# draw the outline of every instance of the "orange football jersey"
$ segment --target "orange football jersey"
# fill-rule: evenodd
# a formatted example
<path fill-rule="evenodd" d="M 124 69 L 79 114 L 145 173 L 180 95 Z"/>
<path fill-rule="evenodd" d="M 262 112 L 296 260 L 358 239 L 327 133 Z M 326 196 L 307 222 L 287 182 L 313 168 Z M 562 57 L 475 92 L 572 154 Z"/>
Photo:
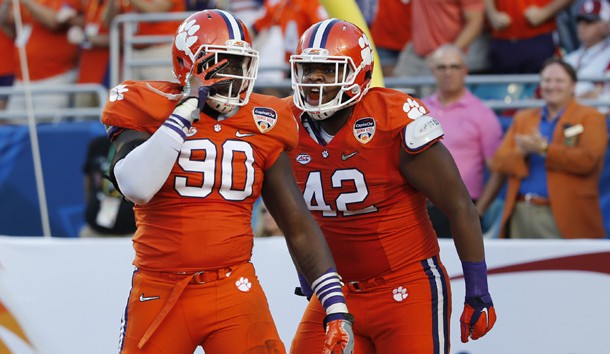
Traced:
<path fill-rule="evenodd" d="M 8 53 L 12 53 L 14 49 L 14 41 L 4 32 L 0 30 L 0 51 L 6 55 L 0 56 L 0 76 L 15 75 L 16 65 L 14 56 L 7 54 Z"/>
<path fill-rule="evenodd" d="M 253 27 L 258 33 L 275 25 L 281 28 L 283 36 L 285 55 L 285 61 L 289 62 L 290 57 L 294 52 L 297 46 L 299 38 L 309 27 L 318 22 L 328 18 L 328 14 L 318 0 L 283 0 L 275 2 L 266 0 L 264 4 L 265 14 L 254 22 Z"/>
<path fill-rule="evenodd" d="M 252 94 L 249 103 L 241 108 L 236 115 L 219 121 L 202 113 L 199 120 L 193 124 L 175 164 L 167 180 L 150 202 L 135 207 L 137 230 L 133 240 L 136 252 L 135 265 L 144 269 L 170 271 L 194 271 L 219 268 L 250 261 L 253 242 L 253 236 L 251 224 L 253 204 L 261 194 L 264 171 L 272 166 L 282 151 L 293 148 L 298 140 L 297 125 L 287 104 L 274 97 Z M 179 84 L 167 82 L 141 82 L 127 81 L 113 89 L 102 116 L 102 122 L 107 126 L 110 136 L 117 128 L 130 129 L 153 133 L 160 127 L 173 111 L 181 96 Z"/>
<path fill-rule="evenodd" d="M 408 100 L 413 98 L 398 91 L 382 88 L 372 88 L 355 107 L 352 115 L 329 143 L 323 146 L 314 141 L 301 120 L 301 111 L 293 105 L 293 113 L 300 125 L 299 145 L 289 153 L 293 170 L 306 202 L 323 231 L 333 254 L 339 272 L 346 281 L 365 280 L 409 264 L 438 254 L 439 246 L 426 210 L 426 197 L 411 187 L 398 169 L 403 128 L 413 121 L 407 114 Z"/>
<path fill-rule="evenodd" d="M 28 60 L 29 79 L 34 81 L 41 80 L 65 73 L 68 71 L 76 68 L 78 59 L 78 47 L 68 42 L 67 37 L 67 26 L 54 31 L 47 28 L 39 21 L 38 22 L 25 5 L 21 5 L 21 11 L 24 28 L 24 32 L 18 42 L 22 40 L 25 44 L 26 55 Z M 63 6 L 68 6 L 74 9 L 80 9 L 81 4 L 79 0 L 40 0 L 36 1 L 45 7 L 58 11 Z M 19 50 L 16 46 L 13 51 L 16 64 L 20 62 L 20 57 Z M 16 76 L 19 80 L 23 80 L 23 77 L 20 65 L 16 65 Z"/>

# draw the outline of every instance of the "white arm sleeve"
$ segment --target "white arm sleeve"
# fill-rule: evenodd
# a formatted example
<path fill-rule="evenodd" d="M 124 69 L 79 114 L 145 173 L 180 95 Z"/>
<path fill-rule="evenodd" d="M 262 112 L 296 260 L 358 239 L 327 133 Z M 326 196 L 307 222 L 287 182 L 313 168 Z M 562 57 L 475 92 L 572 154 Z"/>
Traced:
<path fill-rule="evenodd" d="M 160 189 L 167 179 L 177 159 L 189 129 L 194 119 L 199 119 L 198 98 L 190 97 L 179 104 L 164 123 L 148 140 L 131 151 L 122 159 L 117 162 L 114 167 L 114 176 L 123 195 L 136 204 L 141 205 L 148 203 Z"/>
<path fill-rule="evenodd" d="M 148 203 L 159 190 L 167 179 L 171 170 L 175 163 L 184 141 L 182 137 L 173 130 L 167 126 L 163 125 L 145 142 L 128 153 L 126 157 L 117 162 L 114 168 L 114 174 L 122 194 L 128 199 L 138 205 L 142 205 Z"/>

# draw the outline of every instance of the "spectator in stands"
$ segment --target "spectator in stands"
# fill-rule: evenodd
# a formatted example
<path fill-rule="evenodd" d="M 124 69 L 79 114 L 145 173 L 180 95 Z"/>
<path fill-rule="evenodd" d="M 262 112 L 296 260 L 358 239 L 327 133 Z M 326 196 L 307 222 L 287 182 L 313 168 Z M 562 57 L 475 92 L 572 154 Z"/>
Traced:
<path fill-rule="evenodd" d="M 85 216 L 85 224 L 79 232 L 79 237 L 120 236 L 132 236 L 136 229 L 133 204 L 129 202 L 115 189 L 110 181 L 105 178 L 108 174 L 108 168 L 111 160 L 114 155 L 114 148 L 106 137 L 102 136 L 93 139 L 89 145 L 87 155 L 83 169 L 85 176 L 84 180 L 86 209 Z"/>
<path fill-rule="evenodd" d="M 426 58 L 436 49 L 444 44 L 452 43 L 466 52 L 469 47 L 482 32 L 484 17 L 484 7 L 483 0 L 445 1 L 411 0 L 411 27 L 412 39 L 401 52 L 393 72 L 394 76 L 419 76 L 431 74 Z"/>
<path fill-rule="evenodd" d="M 545 60 L 551 57 L 558 51 L 553 36 L 556 29 L 556 14 L 575 0 L 538 0 L 526 1 L 504 0 L 485 0 L 485 8 L 488 19 L 492 27 L 492 37 L 489 49 L 490 64 L 492 73 L 510 74 L 539 73 Z"/>
<path fill-rule="evenodd" d="M 11 87 L 13 84 L 15 76 L 16 64 L 13 55 L 10 54 L 14 52 L 14 37 L 15 35 L 14 28 L 10 26 L 0 26 L 0 53 L 6 53 L 0 56 L 0 88 L 4 88 Z M 7 14 L 7 10 L 10 0 L 0 0 L 0 14 Z M 0 94 L 0 110 L 4 110 L 6 107 L 8 96 Z M 0 24 L 2 24 L 3 20 L 0 20 Z"/>
<path fill-rule="evenodd" d="M 492 161 L 492 168 L 508 177 L 508 183 L 500 235 L 512 238 L 601 238 L 605 236 L 599 197 L 599 181 L 608 141 L 606 118 L 594 108 L 579 104 L 574 98 L 577 76 L 573 67 L 559 59 L 551 58 L 544 63 L 541 73 L 540 92 L 545 103 L 544 107 L 524 110 L 517 114 L 502 143 Z"/>
<path fill-rule="evenodd" d="M 149 14 L 156 13 L 160 14 L 170 12 L 183 12 L 187 9 L 185 0 L 131 0 L 126 2 L 119 0 L 108 0 L 108 5 L 105 17 L 106 25 L 110 28 L 111 21 L 120 13 L 132 13 Z M 171 42 L 163 43 L 139 44 L 134 46 L 133 60 L 155 60 L 164 61 L 171 56 Z M 132 69 L 132 77 L 121 79 L 144 80 L 155 80 L 176 81 L 169 65 L 159 65 L 145 65 L 137 66 Z M 176 29 L 182 21 L 178 20 L 176 21 L 168 21 L 154 22 L 142 21 L 138 23 L 136 36 L 167 36 L 168 38 L 174 35 Z"/>
<path fill-rule="evenodd" d="M 557 28 L 556 30 L 557 34 L 557 40 L 562 56 L 575 50 L 580 46 L 580 41 L 577 34 L 577 20 L 576 18 L 580 11 L 581 7 L 584 2 L 590 0 L 573 0 L 570 5 L 558 12 L 556 16 Z"/>
<path fill-rule="evenodd" d="M 445 133 L 443 143 L 452 154 L 461 176 L 480 215 L 484 214 L 491 201 L 489 195 L 495 190 L 491 184 L 486 185 L 484 175 L 490 159 L 502 141 L 502 128 L 494 112 L 468 90 L 465 85 L 465 79 L 468 72 L 464 54 L 460 48 L 452 44 L 445 44 L 437 49 L 430 57 L 430 66 L 436 82 L 436 92 L 432 95 L 421 100 L 429 109 L 431 113 L 441 124 Z M 428 212 L 436 232 L 438 236 L 444 238 L 451 237 L 451 231 L 448 217 L 440 209 L 429 203 Z M 480 205 L 477 201 L 482 197 Z M 495 177 L 489 181 L 496 181 Z M 485 194 L 484 189 L 489 191 Z"/>
<path fill-rule="evenodd" d="M 254 235 L 257 237 L 261 237 L 282 236 L 283 234 L 272 215 L 269 212 L 264 203 L 261 199 L 255 206 L 257 214 L 256 221 L 254 227 Z"/>
<path fill-rule="evenodd" d="M 12 1 L 6 6 L 1 7 L 3 12 L 0 16 L 2 26 L 10 28 L 16 33 L 14 55 L 17 62 L 15 88 L 23 88 L 24 79 L 29 79 L 33 87 L 40 86 L 54 87 L 58 85 L 75 83 L 77 73 L 78 47 L 68 42 L 66 34 L 70 24 L 76 17 L 81 5 L 80 0 L 22 0 L 19 9 L 23 26 L 18 28 L 13 17 Z M 43 109 L 63 108 L 69 106 L 69 95 L 60 93 L 52 94 L 38 94 L 33 97 L 34 108 Z M 26 105 L 25 95 L 21 94 L 10 95 L 8 103 L 8 110 L 26 110 Z M 27 74 L 21 71 L 19 47 L 23 47 L 25 51 Z M 9 52 L 2 55 L 11 55 Z"/>
<path fill-rule="evenodd" d="M 411 1 L 397 0 L 385 0 L 383 1 L 374 1 L 373 4 L 377 8 L 373 9 L 374 15 L 372 22 L 369 24 L 370 28 L 370 33 L 378 55 L 383 75 L 388 76 L 392 75 L 395 66 L 401 51 L 411 39 L 412 28 L 411 27 Z M 361 7 L 361 2 L 358 3 Z"/>
<path fill-rule="evenodd" d="M 80 47 L 80 55 L 78 69 L 77 83 L 82 83 L 103 84 L 108 90 L 109 86 L 110 57 L 109 48 L 109 30 L 104 21 L 103 17 L 106 11 L 108 0 L 85 0 L 84 5 L 84 11 L 79 22 L 68 30 L 68 40 L 72 43 Z M 104 103 L 96 101 L 97 97 L 94 93 L 80 93 L 75 96 L 74 106 L 79 107 L 99 106 Z"/>
<path fill-rule="evenodd" d="M 273 55 L 284 54 L 282 62 L 287 66 L 284 72 L 284 78 L 289 75 L 288 65 L 290 57 L 294 53 L 299 38 L 303 32 L 313 24 L 328 18 L 328 14 L 318 0 L 265 0 L 264 3 L 265 12 L 253 23 L 252 28 L 256 36 L 262 32 L 270 29 L 274 26 L 278 26 L 281 30 L 283 41 L 280 51 L 275 44 Z"/>
<path fill-rule="evenodd" d="M 610 32 L 610 4 L 605 0 L 601 1 L 597 0 L 588 0 L 583 4 L 577 17 L 577 31 L 581 46 L 575 51 L 567 55 L 564 60 L 575 68 L 579 78 L 585 76 L 590 77 L 603 76 L 608 72 L 610 64 L 610 38 L 607 37 Z M 576 84 L 575 93 L 578 98 L 595 99 L 600 98 L 602 94 L 606 98 L 610 98 L 610 89 L 607 82 L 580 81 Z"/>

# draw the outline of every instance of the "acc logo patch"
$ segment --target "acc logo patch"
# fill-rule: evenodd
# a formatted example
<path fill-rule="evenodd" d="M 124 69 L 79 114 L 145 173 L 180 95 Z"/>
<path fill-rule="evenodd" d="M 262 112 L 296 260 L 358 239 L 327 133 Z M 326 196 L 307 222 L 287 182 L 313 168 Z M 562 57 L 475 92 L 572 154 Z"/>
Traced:
<path fill-rule="evenodd" d="M 255 107 L 253 110 L 253 117 L 255 121 L 257 127 L 261 133 L 266 133 L 274 127 L 277 122 L 277 115 L 276 111 L 270 108 L 264 107 Z"/>
<path fill-rule="evenodd" d="M 363 144 L 368 143 L 373 137 L 375 133 L 376 129 L 376 124 L 375 120 L 371 117 L 366 117 L 357 120 L 354 124 L 353 129 L 353 133 L 356 139 Z"/>
<path fill-rule="evenodd" d="M 308 164 L 310 161 L 311 163 L 311 157 L 310 155 L 305 153 L 300 153 L 295 159 L 297 162 L 303 165 Z"/>

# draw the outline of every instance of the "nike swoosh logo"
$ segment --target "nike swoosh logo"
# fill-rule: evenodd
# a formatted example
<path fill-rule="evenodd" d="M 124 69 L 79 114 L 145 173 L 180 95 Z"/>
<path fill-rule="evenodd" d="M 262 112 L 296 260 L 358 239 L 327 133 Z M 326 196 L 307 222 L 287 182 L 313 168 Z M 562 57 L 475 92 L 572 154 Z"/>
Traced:
<path fill-rule="evenodd" d="M 161 297 L 157 296 L 145 297 L 143 293 L 142 293 L 139 298 L 140 302 L 145 302 L 147 301 L 159 299 Z"/>
<path fill-rule="evenodd" d="M 489 319 L 488 310 L 487 308 L 483 308 L 481 312 L 485 314 L 486 322 L 486 328 L 490 327 L 489 326 Z"/>
<path fill-rule="evenodd" d="M 254 134 L 252 133 L 241 133 L 238 131 L 236 131 L 235 135 L 240 138 L 254 136 Z"/>
<path fill-rule="evenodd" d="M 357 153 L 358 155 L 358 151 L 356 151 L 346 155 L 342 153 L 341 157 L 343 161 L 347 160 L 352 157 L 356 155 Z"/>

